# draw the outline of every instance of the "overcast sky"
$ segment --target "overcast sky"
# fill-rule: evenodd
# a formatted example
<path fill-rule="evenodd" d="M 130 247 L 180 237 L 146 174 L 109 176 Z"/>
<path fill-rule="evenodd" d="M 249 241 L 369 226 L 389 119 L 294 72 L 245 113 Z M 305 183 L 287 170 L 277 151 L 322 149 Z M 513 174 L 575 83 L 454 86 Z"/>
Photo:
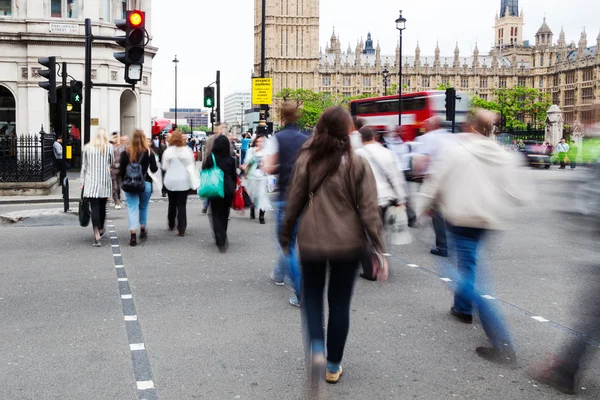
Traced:
<path fill-rule="evenodd" d="M 253 42 L 254 0 L 223 0 L 219 1 L 197 0 L 154 0 L 152 6 L 152 28 L 153 44 L 160 49 L 153 63 L 153 87 L 152 106 L 153 116 L 162 117 L 162 112 L 174 106 L 174 67 L 172 60 L 176 54 L 180 61 L 178 75 L 179 82 L 178 107 L 202 107 L 202 88 L 215 80 L 216 69 L 221 71 L 222 97 L 236 91 L 249 90 L 251 73 L 253 68 Z M 457 40 L 463 56 L 471 53 L 476 41 L 481 54 L 491 50 L 495 12 L 499 12 L 500 0 L 432 0 L 410 1 L 375 0 L 320 0 L 320 44 L 324 49 L 334 26 L 345 52 L 349 42 L 355 49 L 357 40 L 371 32 L 375 42 L 379 40 L 383 54 L 394 54 L 398 36 L 394 23 L 400 8 L 408 21 L 403 40 L 404 55 L 413 55 L 418 39 L 422 56 L 433 55 L 438 40 L 442 55 L 452 56 Z M 588 34 L 588 46 L 594 46 L 600 29 L 600 0 L 522 0 L 518 3 L 525 16 L 524 39 L 534 42 L 534 36 L 545 15 L 556 41 L 562 25 L 565 31 L 567 42 L 578 42 L 583 26 Z"/>

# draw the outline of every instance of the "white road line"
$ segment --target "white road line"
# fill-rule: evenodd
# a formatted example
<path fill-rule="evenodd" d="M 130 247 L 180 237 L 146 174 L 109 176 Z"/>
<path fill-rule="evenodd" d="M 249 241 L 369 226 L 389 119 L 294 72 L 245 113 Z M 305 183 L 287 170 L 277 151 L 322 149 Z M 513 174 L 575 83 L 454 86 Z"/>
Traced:
<path fill-rule="evenodd" d="M 114 256 L 112 257 L 121 257 L 122 256 L 121 253 L 117 253 L 112 255 Z"/>
<path fill-rule="evenodd" d="M 118 282 L 123 282 L 128 281 L 128 278 L 118 278 Z"/>
<path fill-rule="evenodd" d="M 127 321 L 137 321 L 138 318 L 137 315 L 126 315 L 125 317 L 124 315 L 124 320 Z"/>
<path fill-rule="evenodd" d="M 144 343 L 138 343 L 134 344 L 130 344 L 130 350 L 132 351 L 136 351 L 145 350 L 145 346 Z"/>
<path fill-rule="evenodd" d="M 486 299 L 489 300 L 495 300 L 496 298 L 492 296 L 488 295 L 482 295 L 481 297 Z"/>
<path fill-rule="evenodd" d="M 452 282 L 452 280 L 448 278 L 439 278 L 443 281 L 448 282 Z"/>
<path fill-rule="evenodd" d="M 111 247 L 116 248 L 120 247 L 118 246 L 120 245 L 111 245 Z"/>
<path fill-rule="evenodd" d="M 114 230 L 109 230 L 109 233 L 116 233 L 116 231 Z"/>
<path fill-rule="evenodd" d="M 133 298 L 132 294 L 125 294 L 127 295 L 123 295 L 122 294 L 121 299 L 131 299 Z"/>
<path fill-rule="evenodd" d="M 407 264 L 408 267 L 414 268 L 418 268 L 419 266 L 415 264 Z"/>
<path fill-rule="evenodd" d="M 138 381 L 136 382 L 138 390 L 145 390 L 152 389 L 154 388 L 154 384 L 153 381 Z"/>
<path fill-rule="evenodd" d="M 124 265 L 115 265 L 115 268 L 120 269 L 124 268 Z"/>
<path fill-rule="evenodd" d="M 531 318 L 539 322 L 546 322 L 550 321 L 540 316 L 535 316 L 531 317 Z"/>

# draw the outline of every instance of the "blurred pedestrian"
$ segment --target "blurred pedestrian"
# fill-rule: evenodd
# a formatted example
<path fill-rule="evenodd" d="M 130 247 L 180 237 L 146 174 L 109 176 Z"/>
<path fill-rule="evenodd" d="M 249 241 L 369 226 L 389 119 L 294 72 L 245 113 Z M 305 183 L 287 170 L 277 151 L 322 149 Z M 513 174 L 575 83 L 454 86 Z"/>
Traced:
<path fill-rule="evenodd" d="M 370 127 L 362 127 L 359 132 L 362 140 L 362 147 L 356 150 L 356 154 L 366 159 L 371 167 L 376 183 L 378 203 L 380 210 L 382 221 L 385 221 L 385 217 L 387 210 L 391 207 L 397 207 L 406 203 L 406 195 L 404 174 L 399 171 L 396 164 L 395 155 L 390 151 L 375 141 L 375 133 Z M 371 254 L 365 252 L 365 256 L 362 261 L 363 272 L 360 276 L 369 280 L 376 280 L 376 276 L 373 271 L 372 260 Z"/>
<path fill-rule="evenodd" d="M 173 231 L 177 225 L 178 236 L 184 236 L 187 225 L 187 216 L 186 207 L 188 195 L 191 189 L 198 189 L 194 183 L 196 174 L 194 157 L 193 153 L 189 146 L 186 146 L 185 137 L 178 129 L 168 138 L 169 147 L 163 152 L 161 166 L 165 172 L 164 179 L 164 185 L 168 191 L 168 224 L 169 230 Z"/>
<path fill-rule="evenodd" d="M 277 214 L 277 236 L 281 236 L 288 198 L 288 189 L 298 154 L 308 137 L 299 130 L 297 123 L 300 116 L 298 106 L 290 102 L 286 102 L 281 105 L 280 118 L 284 126 L 284 128 L 267 141 L 264 152 L 265 156 L 264 171 L 269 174 L 279 176 L 277 184 L 279 189 L 279 194 L 275 206 Z M 286 276 L 290 279 L 295 293 L 289 300 L 291 305 L 300 307 L 301 277 L 300 267 L 295 246 L 297 227 L 290 235 L 290 254 L 281 254 L 271 274 L 271 279 L 278 285 L 284 285 Z"/>
<path fill-rule="evenodd" d="M 243 165 L 245 164 L 246 156 L 248 150 L 251 142 L 252 142 L 251 136 L 249 133 L 245 133 L 242 135 L 241 144 L 241 149 L 240 151 L 241 155 L 240 164 Z"/>
<path fill-rule="evenodd" d="M 267 190 L 267 176 L 264 171 L 263 162 L 264 155 L 263 150 L 264 137 L 258 136 L 253 142 L 246 156 L 246 161 L 244 165 L 245 175 L 244 185 L 246 188 L 253 204 L 250 211 L 250 218 L 255 220 L 255 209 L 259 208 L 259 220 L 260 224 L 265 224 L 265 213 L 270 208 Z"/>
<path fill-rule="evenodd" d="M 472 320 L 473 305 L 477 306 L 483 328 L 494 347 L 478 347 L 475 352 L 483 358 L 500 363 L 516 363 L 516 355 L 514 345 L 508 330 L 493 302 L 483 298 L 475 288 L 475 277 L 479 262 L 479 248 L 490 230 L 505 229 L 511 212 L 516 206 L 524 204 L 528 196 L 527 190 L 529 186 L 525 171 L 521 171 L 517 168 L 522 158 L 517 154 L 506 152 L 494 141 L 481 134 L 494 120 L 498 115 L 482 110 L 476 113 L 470 132 L 454 135 L 455 143 L 445 142 L 447 146 L 443 152 L 439 152 L 428 178 L 423 185 L 421 192 L 422 200 L 421 205 L 422 211 L 427 210 L 434 204 L 438 204 L 445 218 L 457 255 L 458 278 L 453 279 L 456 283 L 454 304 L 450 311 L 452 315 L 462 322 L 470 324 Z"/>
<path fill-rule="evenodd" d="M 222 133 L 225 127 L 225 125 L 219 122 L 216 126 L 216 131 L 211 135 L 207 138 L 205 145 L 205 153 L 204 151 L 205 156 L 202 163 L 202 169 L 207 168 L 208 163 L 211 158 L 210 155 L 212 153 L 212 149 L 215 141 Z M 209 199 L 204 199 L 202 211 L 203 214 L 206 214 L 210 204 Z"/>
<path fill-rule="evenodd" d="M 86 145 L 83 151 L 83 157 L 80 178 L 82 183 L 83 197 L 88 198 L 91 206 L 92 224 L 94 235 L 94 240 L 93 244 L 96 248 L 101 246 L 100 241 L 105 232 L 105 220 L 107 199 L 111 197 L 112 191 L 112 182 L 110 169 L 114 161 L 114 150 L 104 129 L 99 129 L 97 133 L 93 136 L 91 142 Z"/>
<path fill-rule="evenodd" d="M 55 168 L 59 174 L 59 186 L 63 186 L 66 175 L 64 171 L 63 164 L 65 162 L 63 158 L 63 139 L 60 135 L 53 144 L 54 164 Z"/>
<path fill-rule="evenodd" d="M 158 169 L 155 155 L 148 143 L 145 135 L 142 130 L 136 130 L 133 134 L 130 143 L 122 153 L 120 163 L 120 176 L 123 182 L 123 189 L 125 193 L 128 215 L 128 226 L 130 233 L 130 246 L 137 246 L 137 229 L 140 228 L 140 239 L 146 239 L 148 234 L 147 229 L 149 202 L 152 194 L 152 179 L 148 173 L 148 168 L 153 173 L 157 173 Z"/>
<path fill-rule="evenodd" d="M 124 151 L 128 140 L 127 136 L 119 136 L 117 132 L 113 132 L 114 144 L 114 161 L 111 167 L 112 189 L 112 199 L 114 204 L 114 208 L 117 210 L 121 209 L 121 179 L 119 174 L 121 153 Z"/>
<path fill-rule="evenodd" d="M 566 168 L 565 163 L 565 158 L 567 154 L 569 151 L 569 146 L 564 138 L 562 138 L 558 145 L 557 144 L 556 151 L 557 151 L 560 164 L 560 169 L 564 169 Z"/>
<path fill-rule="evenodd" d="M 298 230 L 299 246 L 303 278 L 302 304 L 307 325 L 312 381 L 314 387 L 321 378 L 325 362 L 325 340 L 323 319 L 324 293 L 328 264 L 330 271 L 328 294 L 329 312 L 329 321 L 327 325 L 327 353 L 326 380 L 330 383 L 337 383 L 342 373 L 341 363 L 349 328 L 350 305 L 357 269 L 370 240 L 376 252 L 381 254 L 385 251 L 382 236 L 383 226 L 378 205 L 376 181 L 367 161 L 352 152 L 349 134 L 352 129 L 352 120 L 348 111 L 341 107 L 331 107 L 324 111 L 316 125 L 313 137 L 301 150 L 296 163 L 287 201 L 286 213 L 280 240 L 283 251 L 289 253 L 295 245 L 293 240 L 297 222 L 301 217 Z"/>
<path fill-rule="evenodd" d="M 361 135 L 359 132 L 362 127 L 365 126 L 365 121 L 362 119 L 358 117 L 354 116 L 353 119 L 353 130 L 350 134 L 350 139 L 351 145 L 354 150 L 356 150 L 362 147 L 362 142 Z"/>
<path fill-rule="evenodd" d="M 569 163 L 571 170 L 575 169 L 577 165 L 578 147 L 577 147 L 575 142 L 571 141 L 567 155 L 569 159 Z"/>
<path fill-rule="evenodd" d="M 211 222 L 217 247 L 222 252 L 226 252 L 228 247 L 228 241 L 227 234 L 229 215 L 234 193 L 236 186 L 237 175 L 235 161 L 231 154 L 230 142 L 227 137 L 223 135 L 219 135 L 213 142 L 211 154 L 214 155 L 216 166 L 224 172 L 224 198 L 214 197 L 209 199 L 211 210 Z M 213 168 L 213 158 L 209 155 L 205 164 L 205 168 Z"/>

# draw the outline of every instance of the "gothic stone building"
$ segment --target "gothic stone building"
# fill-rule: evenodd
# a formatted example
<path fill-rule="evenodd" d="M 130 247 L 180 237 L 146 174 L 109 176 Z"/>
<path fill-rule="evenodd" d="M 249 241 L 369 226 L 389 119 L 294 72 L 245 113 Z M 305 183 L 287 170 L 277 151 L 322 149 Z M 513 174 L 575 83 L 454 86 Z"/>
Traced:
<path fill-rule="evenodd" d="M 593 119 L 593 102 L 600 100 L 600 33 L 595 42 L 589 41 L 584 29 L 577 44 L 568 44 L 562 30 L 557 42 L 545 19 L 535 36 L 535 45 L 523 39 L 524 12 L 518 8 L 518 0 L 501 0 L 501 13 L 495 17 L 495 36 L 493 49 L 482 55 L 476 45 L 472 54 L 462 54 L 457 43 L 453 56 L 442 56 L 438 46 L 432 56 L 422 54 L 418 44 L 413 56 L 402 57 L 404 91 L 411 92 L 434 89 L 440 84 L 448 84 L 488 100 L 494 100 L 494 89 L 521 86 L 537 88 L 551 96 L 552 102 L 563 110 L 566 124 L 579 120 L 586 124 Z M 324 51 L 319 47 L 319 0 L 267 0 L 266 25 L 266 76 L 274 79 L 274 94 L 285 88 L 301 88 L 350 96 L 366 93 L 383 94 L 382 71 L 387 68 L 390 72 L 388 87 L 398 83 L 397 71 L 400 60 L 398 45 L 394 55 L 383 55 L 378 43 L 374 48 L 370 33 L 365 43 L 361 40 L 354 49 L 350 46 L 343 52 L 340 39 L 334 32 Z M 260 76 L 261 0 L 255 0 L 255 43 L 254 76 Z"/>

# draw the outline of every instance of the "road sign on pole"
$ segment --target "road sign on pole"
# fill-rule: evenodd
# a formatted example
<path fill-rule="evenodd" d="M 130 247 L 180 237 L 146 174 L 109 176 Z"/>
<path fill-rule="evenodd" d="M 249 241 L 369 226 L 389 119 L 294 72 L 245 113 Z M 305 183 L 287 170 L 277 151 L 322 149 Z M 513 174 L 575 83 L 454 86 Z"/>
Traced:
<path fill-rule="evenodd" d="M 253 78 L 252 83 L 252 103 L 254 104 L 267 105 L 272 104 L 273 98 L 273 78 Z"/>

